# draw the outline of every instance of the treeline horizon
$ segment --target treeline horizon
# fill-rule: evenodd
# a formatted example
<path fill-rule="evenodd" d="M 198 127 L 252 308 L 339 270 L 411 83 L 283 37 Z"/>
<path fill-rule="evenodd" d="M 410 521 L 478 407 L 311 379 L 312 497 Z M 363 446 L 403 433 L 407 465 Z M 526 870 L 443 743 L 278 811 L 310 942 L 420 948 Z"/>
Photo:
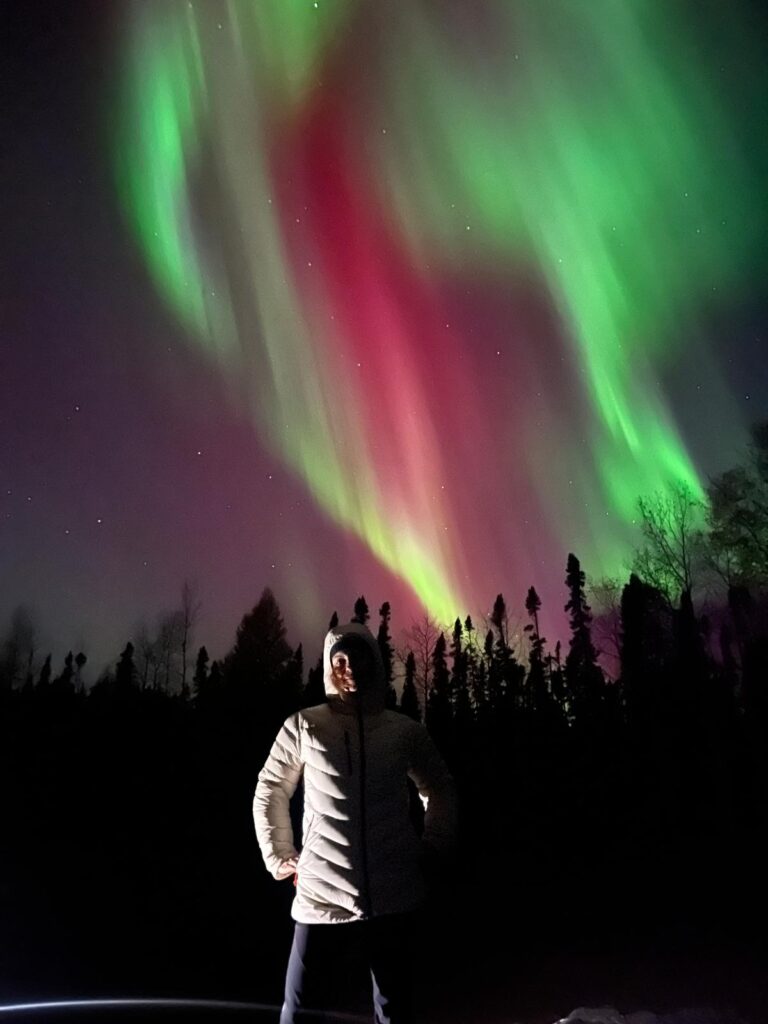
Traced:
<path fill-rule="evenodd" d="M 529 680 L 519 681 L 523 690 L 539 688 L 542 670 L 550 693 L 562 688 L 565 665 L 580 657 L 597 666 L 601 657 L 622 666 L 624 601 L 641 583 L 651 588 L 646 595 L 656 606 L 662 631 L 671 634 L 676 617 L 693 614 L 709 656 L 736 671 L 744 658 L 745 617 L 753 619 L 752 632 L 766 628 L 763 603 L 768 582 L 768 422 L 754 423 L 747 461 L 710 481 L 707 504 L 699 502 L 683 484 L 666 493 L 637 499 L 643 542 L 628 563 L 629 579 L 604 578 L 591 585 L 591 596 L 584 593 L 586 578 L 575 555 L 569 552 L 564 579 L 569 600 L 563 609 L 570 613 L 569 654 L 562 657 L 560 640 L 550 650 L 538 627 L 541 601 L 533 585 L 529 588 L 524 604 L 528 621 L 517 633 L 517 643 L 512 643 L 507 602 L 500 592 L 479 628 L 467 614 L 442 625 L 427 613 L 402 631 L 402 642 L 395 648 L 391 634 L 391 607 L 387 601 L 378 610 L 378 636 L 390 683 L 396 677 L 407 688 L 406 705 L 413 714 L 415 689 L 423 713 L 429 699 L 433 656 L 440 633 L 453 653 L 453 677 L 460 680 L 463 669 L 455 656 L 462 651 L 474 693 L 482 694 L 484 673 L 491 672 L 493 647 L 499 643 L 520 666 L 527 659 Z M 184 581 L 179 608 L 160 615 L 154 632 L 144 624 L 136 628 L 122 652 L 88 689 L 129 677 L 142 689 L 151 688 L 193 699 L 202 685 L 218 685 L 237 658 L 238 639 L 250 620 L 259 618 L 261 601 L 274 601 L 283 643 L 287 641 L 280 611 L 270 589 L 266 587 L 259 602 L 241 619 L 234 644 L 224 656 L 211 662 L 206 646 L 196 647 L 193 669 L 193 638 L 201 604 L 195 585 Z M 27 606 L 16 607 L 6 637 L 0 644 L 0 689 L 70 688 L 84 692 L 83 670 L 88 661 L 87 652 L 70 650 L 55 676 L 51 653 L 37 662 L 36 624 Z M 321 697 L 312 668 L 304 679 L 304 655 L 301 643 L 290 654 L 302 664 L 293 666 L 292 686 L 300 667 L 302 686 Z M 371 611 L 362 595 L 347 618 L 369 623 Z M 329 625 L 339 622 L 338 611 L 333 612 Z M 573 584 L 580 573 L 581 586 L 578 594 Z M 696 598 L 702 607 L 697 615 L 693 607 Z"/>
<path fill-rule="evenodd" d="M 508 611 L 501 593 L 482 629 L 464 617 L 444 631 L 428 619 L 415 623 L 397 648 L 392 639 L 388 603 L 373 617 L 363 596 L 353 603 L 352 617 L 369 623 L 379 642 L 387 675 L 389 709 L 423 719 L 454 775 L 460 801 L 458 854 L 433 881 L 431 938 L 423 954 L 441 973 L 455 956 L 483 958 L 500 919 L 517 923 L 509 943 L 545 944 L 736 941 L 764 943 L 768 819 L 768 423 L 755 428 L 751 461 L 712 482 L 710 519 L 702 530 L 694 517 L 700 509 L 688 491 L 641 504 L 644 541 L 627 582 L 614 588 L 615 614 L 600 642 L 613 638 L 619 671 L 610 681 L 600 669 L 584 572 L 573 552 L 564 567 L 571 630 L 565 649 L 549 650 L 537 627 L 540 602 L 533 586 L 526 597 L 528 654 L 525 663 L 510 643 Z M 6 814 L 0 880 L 9 927 L 0 930 L 0 954 L 20 978 L 28 967 L 33 985 L 59 962 L 70 972 L 94 971 L 123 985 L 160 979 L 248 979 L 277 1002 L 290 933 L 292 886 L 274 883 L 261 862 L 250 815 L 256 777 L 286 715 L 324 700 L 322 665 L 288 643 L 280 606 L 269 589 L 241 620 L 232 649 L 217 662 L 191 642 L 198 599 L 185 586 L 186 632 L 159 657 L 129 641 L 115 667 L 87 690 L 77 684 L 83 657 L 70 654 L 56 678 L 48 659 L 38 673 L 22 675 L 24 650 L 3 651 L 0 693 L 0 795 Z M 707 570 L 719 576 L 726 593 L 721 617 L 696 610 L 693 595 Z M 401 694 L 393 687 L 396 663 L 403 665 Z M 294 801 L 294 826 L 300 843 L 300 801 Z M 419 801 L 414 800 L 414 826 L 420 828 Z"/>

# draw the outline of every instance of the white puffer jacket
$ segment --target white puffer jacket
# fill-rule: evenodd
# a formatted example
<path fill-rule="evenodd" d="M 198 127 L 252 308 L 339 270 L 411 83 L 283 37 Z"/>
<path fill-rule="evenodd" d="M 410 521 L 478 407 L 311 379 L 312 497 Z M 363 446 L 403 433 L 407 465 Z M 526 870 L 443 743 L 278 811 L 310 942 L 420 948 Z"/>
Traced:
<path fill-rule="evenodd" d="M 256 837 L 267 868 L 275 878 L 283 861 L 297 855 L 289 812 L 289 801 L 304 774 L 303 845 L 299 858 L 292 918 L 301 923 L 340 923 L 417 909 L 426 895 L 421 867 L 421 844 L 446 854 L 455 840 L 456 804 L 453 781 L 426 728 L 401 713 L 385 709 L 385 674 L 377 641 L 367 627 L 351 622 L 328 632 L 323 648 L 324 680 L 328 703 L 296 712 L 285 721 L 258 776 L 253 805 Z M 335 643 L 352 632 L 365 639 L 374 654 L 377 675 L 368 686 L 360 686 L 355 703 L 342 701 L 333 683 L 330 654 Z M 407 778 L 413 779 L 426 810 L 423 840 L 416 836 L 410 817 Z"/>

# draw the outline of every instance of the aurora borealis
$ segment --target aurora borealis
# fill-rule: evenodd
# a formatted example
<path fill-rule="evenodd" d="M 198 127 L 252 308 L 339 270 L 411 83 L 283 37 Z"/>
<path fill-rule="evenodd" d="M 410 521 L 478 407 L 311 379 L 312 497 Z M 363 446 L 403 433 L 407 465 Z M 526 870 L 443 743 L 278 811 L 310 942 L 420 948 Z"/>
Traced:
<path fill-rule="evenodd" d="M 89 134 L 102 185 L 84 202 L 109 204 L 115 231 L 98 245 L 114 256 L 107 291 L 134 310 L 136 385 L 169 404 L 156 429 L 173 433 L 185 416 L 184 375 L 163 356 L 171 336 L 176 359 L 220 395 L 209 430 L 228 420 L 253 441 L 227 456 L 231 477 L 218 473 L 219 487 L 236 494 L 247 476 L 254 501 L 278 507 L 259 481 L 278 472 L 301 514 L 270 526 L 256 509 L 249 594 L 272 585 L 294 630 L 311 637 L 336 605 L 365 592 L 372 605 L 390 599 L 401 624 L 422 605 L 441 620 L 485 613 L 499 590 L 521 620 L 527 587 L 538 587 L 550 636 L 561 627 L 565 555 L 574 550 L 590 576 L 620 575 L 636 535 L 636 498 L 682 481 L 702 495 L 707 476 L 737 458 L 751 419 L 766 412 L 765 358 L 754 326 L 765 308 L 764 22 L 756 6 L 608 0 L 477 0 L 357 0 L 169 0 L 116 5 L 101 39 L 107 67 Z M 202 498 L 197 547 L 179 547 L 166 564 L 208 580 L 215 561 L 222 591 L 245 570 Z M 112 547 L 108 564 L 123 571 L 143 542 L 139 514 Z M 87 316 L 70 315 L 75 348 Z M 171 523 L 180 510 L 171 500 L 160 513 Z M 131 352 L 131 328 L 121 323 L 122 343 Z M 171 458 L 153 472 L 173 475 Z"/>

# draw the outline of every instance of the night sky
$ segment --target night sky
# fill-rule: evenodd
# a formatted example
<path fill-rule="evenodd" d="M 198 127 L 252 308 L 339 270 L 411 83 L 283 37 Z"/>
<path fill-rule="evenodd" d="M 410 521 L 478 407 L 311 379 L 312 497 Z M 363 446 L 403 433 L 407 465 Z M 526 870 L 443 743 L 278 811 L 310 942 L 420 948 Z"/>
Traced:
<path fill-rule="evenodd" d="M 768 416 L 766 337 L 766 17 L 757 3 L 668 0 L 356 0 L 171 1 L 111 3 L 7 4 L 3 160 L 2 358 L 0 373 L 0 633 L 18 604 L 31 606 L 39 626 L 39 655 L 84 649 L 91 681 L 145 622 L 178 605 L 183 580 L 196 581 L 202 606 L 194 640 L 218 658 L 231 646 L 239 619 L 270 585 L 283 609 L 289 635 L 314 660 L 332 610 L 346 618 L 362 592 L 373 610 L 390 600 L 395 634 L 425 608 L 444 623 L 470 613 L 478 623 L 503 591 L 513 624 L 525 624 L 525 595 L 532 584 L 542 597 L 541 628 L 550 641 L 566 636 L 564 575 L 568 551 L 576 553 L 589 577 L 627 576 L 625 561 L 638 541 L 636 498 L 683 482 L 701 496 L 709 476 L 743 460 L 750 422 Z"/>

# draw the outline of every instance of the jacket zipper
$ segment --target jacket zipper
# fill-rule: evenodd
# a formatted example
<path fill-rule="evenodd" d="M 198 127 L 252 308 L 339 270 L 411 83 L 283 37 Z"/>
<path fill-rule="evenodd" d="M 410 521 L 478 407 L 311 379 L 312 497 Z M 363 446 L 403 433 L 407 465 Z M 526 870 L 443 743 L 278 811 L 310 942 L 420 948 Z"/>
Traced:
<path fill-rule="evenodd" d="M 365 798 L 365 787 L 366 765 L 365 744 L 362 709 L 358 706 L 357 713 L 360 747 L 360 818 L 361 840 L 361 857 L 364 889 L 363 894 L 363 903 L 368 916 L 372 916 L 372 908 L 370 894 L 370 884 L 367 851 L 367 828 Z"/>
<path fill-rule="evenodd" d="M 347 759 L 348 771 L 348 775 L 352 776 L 353 772 L 352 755 L 351 757 L 350 740 L 349 734 L 345 729 L 344 736 Z"/>

